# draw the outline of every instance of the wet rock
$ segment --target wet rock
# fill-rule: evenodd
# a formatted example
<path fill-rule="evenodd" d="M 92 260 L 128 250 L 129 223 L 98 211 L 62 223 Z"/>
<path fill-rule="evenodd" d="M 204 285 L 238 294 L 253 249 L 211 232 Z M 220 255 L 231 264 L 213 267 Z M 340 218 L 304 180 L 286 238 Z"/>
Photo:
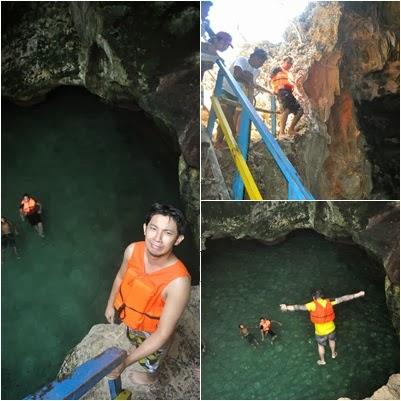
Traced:
<path fill-rule="evenodd" d="M 178 324 L 172 345 L 161 367 L 158 381 L 151 385 L 136 385 L 130 378 L 130 373 L 137 368 L 135 363 L 122 373 L 122 388 L 132 392 L 132 399 L 199 399 L 200 385 L 194 374 L 193 369 L 199 366 L 199 348 L 200 344 L 199 311 L 200 300 L 199 295 L 199 287 L 192 287 L 191 298 L 189 304 Z M 92 327 L 86 336 L 68 355 L 61 366 L 58 377 L 62 377 L 69 374 L 76 367 L 99 354 L 110 347 L 115 346 L 128 351 L 131 345 L 126 336 L 124 325 L 99 324 Z M 89 392 L 82 399 L 110 399 L 110 396 L 107 379 L 105 377 Z"/>

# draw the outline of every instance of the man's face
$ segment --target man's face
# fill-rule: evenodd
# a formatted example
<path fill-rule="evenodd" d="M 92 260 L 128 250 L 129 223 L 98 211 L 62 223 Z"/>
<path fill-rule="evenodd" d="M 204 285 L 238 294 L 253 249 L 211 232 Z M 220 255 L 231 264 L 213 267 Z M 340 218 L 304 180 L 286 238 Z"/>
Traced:
<path fill-rule="evenodd" d="M 283 64 L 283 68 L 288 71 L 290 70 L 293 64 L 293 62 L 291 61 L 285 61 Z"/>
<path fill-rule="evenodd" d="M 177 225 L 174 219 L 168 216 L 164 216 L 156 213 L 151 219 L 148 224 L 143 226 L 144 230 L 146 248 L 152 256 L 163 256 L 170 253 L 174 247 L 180 244 L 184 238 L 184 236 L 178 234 Z"/>
<path fill-rule="evenodd" d="M 29 199 L 29 197 L 28 196 L 24 196 L 23 199 L 26 203 Z"/>
<path fill-rule="evenodd" d="M 250 57 L 249 62 L 249 63 L 252 67 L 257 69 L 261 67 L 265 63 L 266 59 L 264 58 L 260 58 L 254 55 Z"/>
<path fill-rule="evenodd" d="M 227 50 L 231 43 L 231 42 L 228 41 L 224 39 L 221 39 L 217 41 L 216 45 L 216 49 L 219 51 L 223 51 Z"/>

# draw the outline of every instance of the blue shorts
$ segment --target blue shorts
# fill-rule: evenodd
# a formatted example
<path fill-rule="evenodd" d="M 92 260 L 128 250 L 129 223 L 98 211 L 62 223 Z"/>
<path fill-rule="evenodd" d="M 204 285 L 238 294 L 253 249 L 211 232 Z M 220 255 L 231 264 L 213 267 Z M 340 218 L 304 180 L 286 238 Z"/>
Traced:
<path fill-rule="evenodd" d="M 323 336 L 315 335 L 315 336 L 317 343 L 323 346 L 326 346 L 327 344 L 327 340 L 334 341 L 336 340 L 336 334 L 334 330 L 333 332 Z"/>

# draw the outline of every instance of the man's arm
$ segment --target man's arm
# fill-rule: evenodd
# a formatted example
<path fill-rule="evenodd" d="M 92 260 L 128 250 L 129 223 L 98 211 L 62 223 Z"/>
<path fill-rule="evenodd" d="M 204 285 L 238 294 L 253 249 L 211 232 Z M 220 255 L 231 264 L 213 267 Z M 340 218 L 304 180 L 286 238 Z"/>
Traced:
<path fill-rule="evenodd" d="M 248 71 L 244 71 L 240 66 L 236 65 L 235 67 L 234 65 L 234 71 L 233 75 L 235 79 L 239 82 L 245 83 L 246 85 L 250 86 L 254 84 L 253 80 L 254 78 L 252 73 Z"/>
<path fill-rule="evenodd" d="M 169 340 L 175 329 L 176 325 L 184 310 L 189 300 L 191 285 L 189 277 L 181 277 L 174 280 L 168 287 L 165 305 L 161 316 L 157 330 L 153 333 L 138 347 L 129 354 L 123 363 L 114 370 L 108 377 L 111 378 L 115 378 L 119 376 L 125 368 L 143 358 L 157 351 Z"/>
<path fill-rule="evenodd" d="M 335 303 L 338 304 L 340 303 L 349 301 L 357 298 L 362 297 L 366 294 L 365 293 L 364 291 L 360 291 L 360 292 L 354 294 L 346 295 L 345 295 L 341 297 L 335 298 Z"/>
<path fill-rule="evenodd" d="M 307 311 L 307 309 L 305 305 L 292 305 L 280 304 L 280 307 L 281 311 L 299 311 L 297 310 Z"/>
<path fill-rule="evenodd" d="M 118 271 L 114 281 L 112 287 L 108 300 L 105 312 L 105 316 L 109 323 L 113 323 L 114 321 L 115 310 L 113 306 L 116 294 L 119 289 L 125 273 L 127 269 L 127 264 L 133 253 L 135 245 L 135 243 L 131 243 L 125 250 L 123 260 L 120 267 L 119 271 Z"/>

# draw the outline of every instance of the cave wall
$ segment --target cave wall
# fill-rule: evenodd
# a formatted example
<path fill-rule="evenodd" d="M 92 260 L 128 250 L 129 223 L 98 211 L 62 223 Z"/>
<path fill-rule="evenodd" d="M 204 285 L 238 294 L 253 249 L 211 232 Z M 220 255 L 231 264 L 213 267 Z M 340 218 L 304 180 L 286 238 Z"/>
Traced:
<path fill-rule="evenodd" d="M 286 31 L 285 42 L 275 45 L 265 41 L 257 45 L 267 50 L 270 56 L 261 73 L 261 79 L 267 83 L 270 72 L 275 66 L 280 65 L 286 55 L 294 58 L 292 72 L 299 83 L 295 95 L 306 113 L 298 125 L 301 135 L 292 141 L 281 140 L 280 144 L 290 160 L 297 169 L 303 181 L 317 199 L 399 199 L 399 108 L 393 107 L 384 122 L 378 105 L 374 110 L 364 110 L 365 102 L 376 101 L 376 105 L 385 102 L 387 96 L 399 97 L 399 2 L 315 2 L 310 4 L 302 15 L 296 19 Z M 389 123 L 396 131 L 388 141 L 388 156 L 385 162 L 377 155 L 382 152 L 381 141 L 374 140 L 371 136 L 386 136 Z M 361 120 L 361 115 L 371 112 L 371 118 L 377 110 L 376 132 L 367 129 Z M 259 162 L 256 168 L 261 176 L 273 168 L 267 159 Z M 268 199 L 281 199 L 272 192 Z M 244 49 L 244 54 L 250 52 L 253 45 Z M 283 182 L 278 192 L 282 191 Z"/>
<path fill-rule="evenodd" d="M 4 2 L 2 6 L 2 96 L 20 105 L 29 105 L 43 100 L 48 92 L 59 85 L 80 85 L 108 102 L 135 110 L 141 109 L 150 115 L 168 136 L 176 149 L 182 156 L 180 177 L 187 177 L 180 182 L 186 193 L 195 193 L 194 199 L 199 191 L 199 119 L 198 115 L 199 93 L 199 2 Z M 187 204 L 187 211 L 190 216 L 196 215 L 198 204 Z M 192 200 L 187 195 L 185 201 Z"/>
<path fill-rule="evenodd" d="M 399 316 L 400 261 L 399 256 L 400 238 L 399 223 L 400 217 L 399 202 L 325 202 L 321 201 L 313 202 L 276 202 L 204 202 L 202 208 L 202 249 L 206 248 L 207 240 L 225 238 L 258 240 L 267 244 L 273 244 L 291 232 L 298 229 L 312 229 L 332 240 L 350 240 L 363 248 L 382 265 L 385 272 L 385 281 L 383 285 L 386 295 L 387 304 L 392 316 L 394 326 L 399 333 Z"/>

